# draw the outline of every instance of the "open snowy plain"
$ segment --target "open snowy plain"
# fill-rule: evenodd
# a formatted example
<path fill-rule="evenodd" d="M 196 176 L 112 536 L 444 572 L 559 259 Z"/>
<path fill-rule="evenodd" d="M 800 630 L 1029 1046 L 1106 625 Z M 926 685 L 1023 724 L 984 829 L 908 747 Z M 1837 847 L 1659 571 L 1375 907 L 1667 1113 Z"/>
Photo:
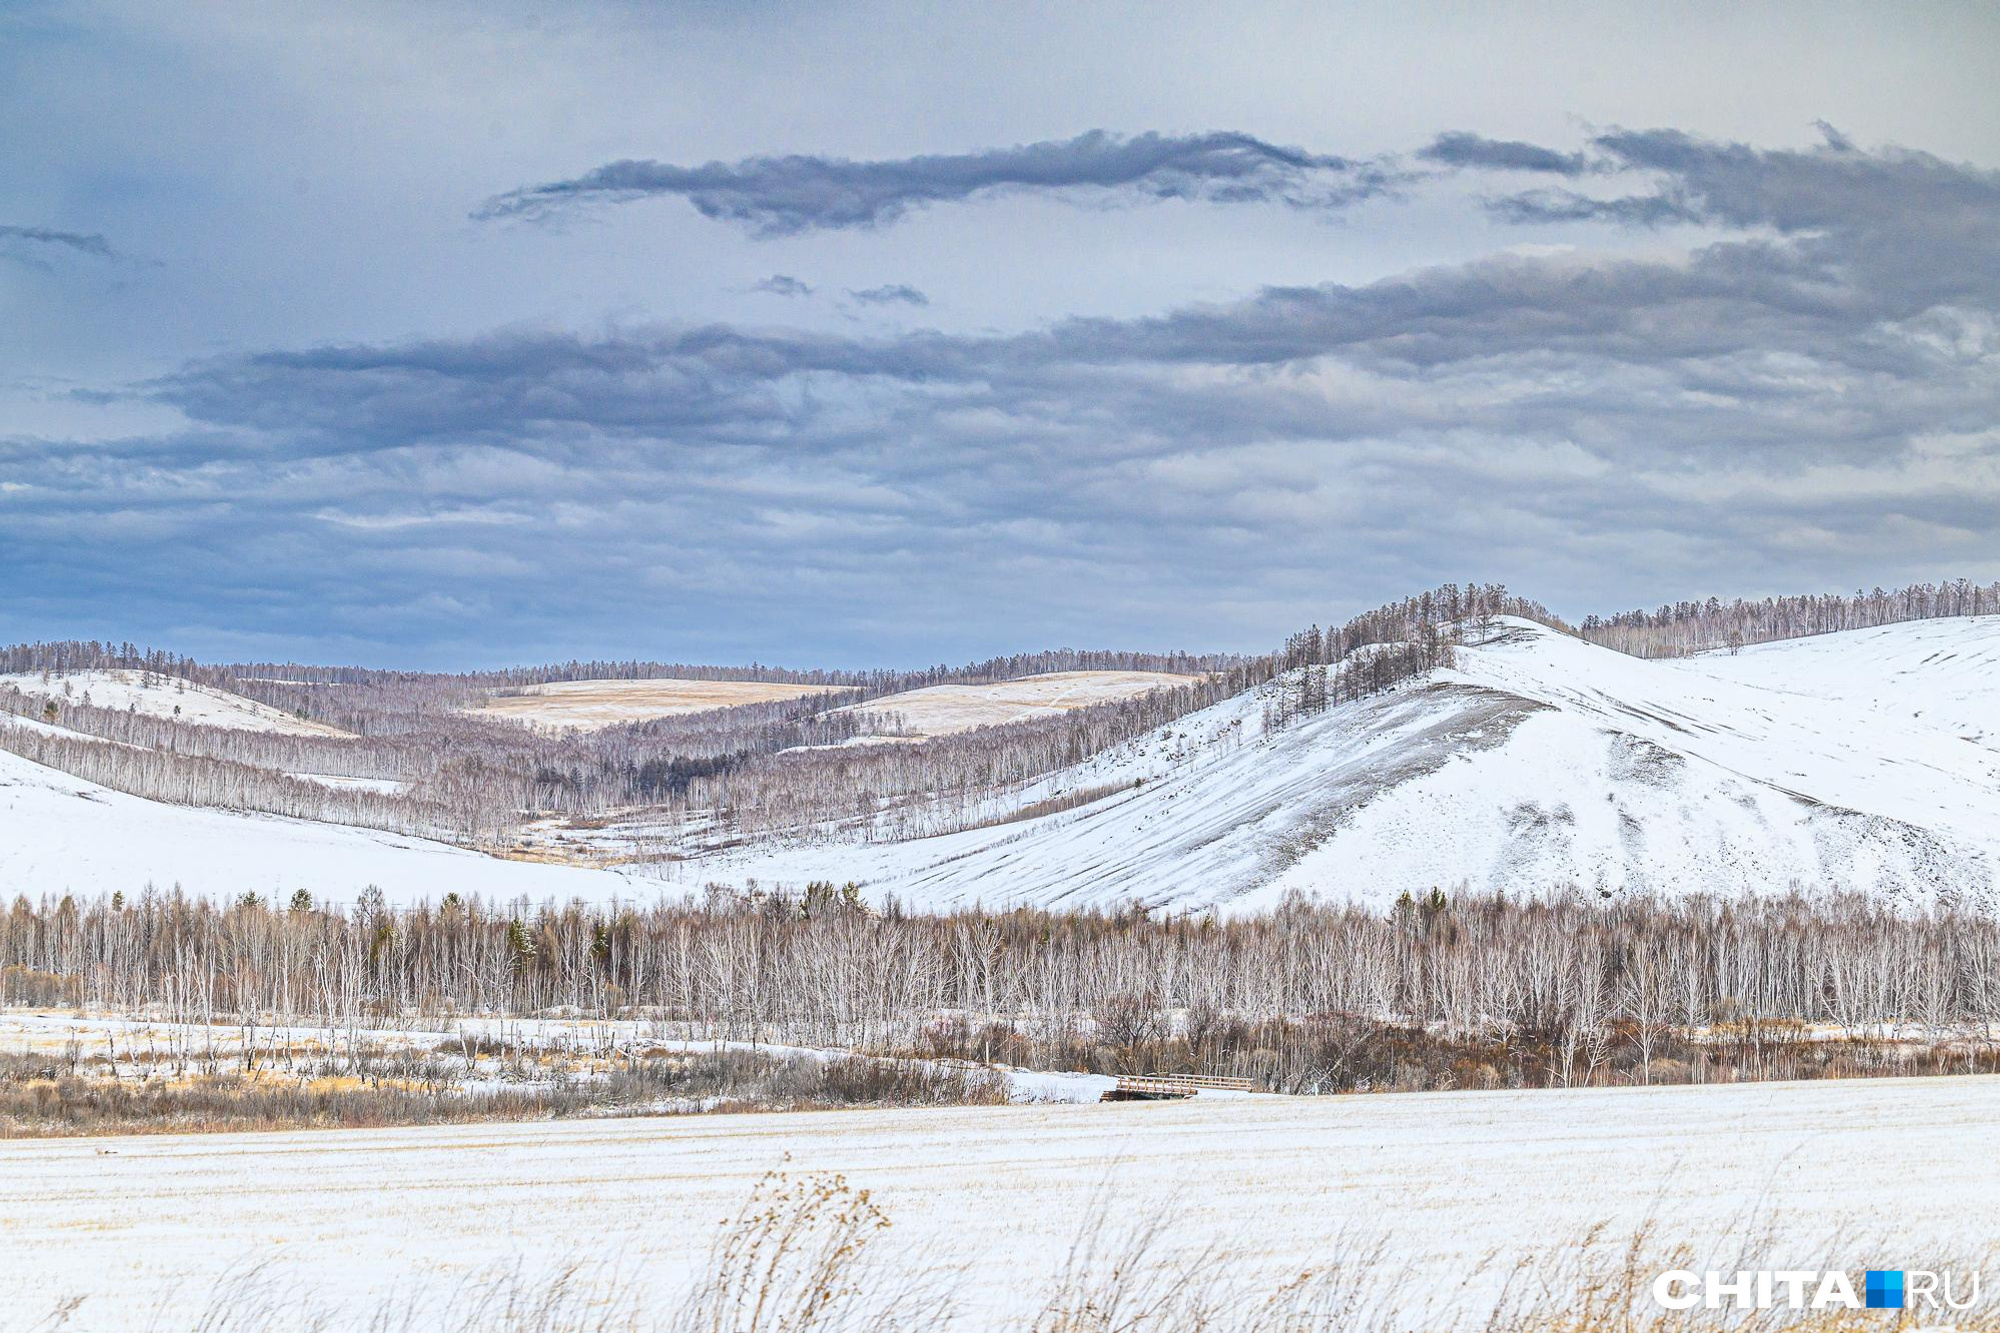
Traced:
<path fill-rule="evenodd" d="M 2000 1079 L 1959 1078 L 1600 1091 L 1195 1099 L 1191 1102 L 759 1115 L 393 1130 L 0 1143 L 0 1264 L 9 1296 L 5 1318 L 26 1326 L 61 1299 L 84 1296 L 68 1328 L 104 1330 L 191 1324 L 220 1276 L 256 1264 L 288 1290 L 360 1304 L 514 1263 L 539 1272 L 573 1259 L 604 1261 L 666 1302 L 698 1267 L 718 1229 L 765 1172 L 840 1173 L 886 1208 L 893 1224 L 882 1242 L 903 1269 L 950 1268 L 970 1328 L 1029 1315 L 1087 1218 L 1101 1209 L 1114 1227 L 1161 1220 L 1160 1260 L 1220 1247 L 1246 1285 L 1360 1257 L 1379 1239 L 1392 1255 L 1369 1279 L 1412 1309 L 1475 1312 L 1490 1304 L 1518 1261 L 1571 1260 L 1582 1233 L 1602 1223 L 1605 1250 L 1650 1221 L 1662 1245 L 1690 1242 L 1701 1265 L 1892 1267 L 1938 1257 L 1977 1263 L 2000 1228 L 2000 1161 L 1989 1150 L 1989 1126 L 2000 1113 Z"/>

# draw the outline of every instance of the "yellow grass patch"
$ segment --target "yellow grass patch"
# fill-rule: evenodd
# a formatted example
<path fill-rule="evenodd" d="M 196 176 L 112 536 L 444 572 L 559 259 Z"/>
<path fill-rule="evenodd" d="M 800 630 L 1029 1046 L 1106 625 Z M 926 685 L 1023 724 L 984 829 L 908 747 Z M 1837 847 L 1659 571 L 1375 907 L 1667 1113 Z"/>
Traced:
<path fill-rule="evenodd" d="M 767 682 L 657 679 L 556 682 L 529 687 L 519 694 L 495 695 L 473 712 L 506 718 L 541 727 L 569 730 L 596 729 L 633 722 L 831 692 L 834 687 Z"/>
<path fill-rule="evenodd" d="M 920 736 L 940 735 L 1035 718 L 1053 716 L 1094 705 L 1136 697 L 1149 692 L 1193 683 L 1199 677 L 1175 673 L 1136 671 L 1073 671 L 1041 674 L 986 684 L 953 684 L 934 686 L 866 701 L 847 710 L 869 716 L 877 727 Z"/>

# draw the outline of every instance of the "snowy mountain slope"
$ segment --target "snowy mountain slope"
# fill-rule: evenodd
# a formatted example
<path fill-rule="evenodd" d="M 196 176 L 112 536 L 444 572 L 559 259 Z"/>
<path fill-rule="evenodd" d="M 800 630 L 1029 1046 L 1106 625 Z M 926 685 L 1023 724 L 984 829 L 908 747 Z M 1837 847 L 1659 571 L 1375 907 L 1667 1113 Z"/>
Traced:
<path fill-rule="evenodd" d="M 2000 691 L 1985 682 L 2000 653 L 2000 617 L 1910 623 L 1674 661 L 1639 661 L 1521 621 L 1503 621 L 1486 641 L 1461 648 L 1457 669 L 1266 732 L 1270 687 L 1231 699 L 991 803 L 991 826 L 927 839 L 738 847 L 717 854 L 679 845 L 688 859 L 646 869 L 678 886 L 853 880 L 922 908 L 964 903 L 1266 908 L 1291 891 L 1376 903 L 1427 890 L 1741 892 L 1843 888 L 1916 903 L 1939 897 L 2000 902 Z M 115 793 L 0 751 L 0 892 L 134 891 L 148 883 L 219 894 L 311 892 L 344 900 L 372 882 L 393 896 L 651 897 L 667 885 L 606 870 L 497 860 L 421 840 L 348 828 L 166 805 Z M 1010 814 L 1050 798 L 1108 793 L 1062 813 L 1006 822 Z M 589 835 L 616 852 L 636 837 L 671 837 L 640 822 Z M 50 729 L 36 720 L 6 718 L 5 725 Z"/>
<path fill-rule="evenodd" d="M 1876 644 L 1842 667 L 1837 636 L 1768 646 L 1765 659 L 1802 649 L 1828 683 L 1810 694 L 1775 660 L 1766 670 L 1787 689 L 1729 676 L 1749 656 L 1642 662 L 1521 621 L 1504 621 L 1490 641 L 1462 649 L 1457 670 L 1264 734 L 1262 698 L 1253 693 L 1226 702 L 1029 789 L 1022 800 L 1115 783 L 1125 790 L 1064 814 L 906 843 L 768 849 L 688 866 L 683 875 L 773 883 L 850 879 L 925 907 L 967 902 L 1267 907 L 1291 890 L 1378 903 L 1433 887 L 1536 893 L 1565 889 L 1741 892 L 1849 888 L 1904 900 L 1992 897 L 2000 833 L 2000 755 L 1929 718 L 1877 706 L 1899 688 L 1882 680 L 1902 662 L 1931 660 L 1937 623 L 1906 627 L 1921 644 Z M 2000 622 L 1956 622 L 1958 656 L 2000 648 Z M 1953 717 L 1969 717 L 1983 697 L 1968 685 Z"/>
<path fill-rule="evenodd" d="M 351 902 L 368 884 L 378 886 L 391 901 L 440 898 L 450 891 L 497 900 L 583 897 L 596 900 L 651 897 L 659 886 L 610 871 L 502 860 L 420 839 L 354 828 L 164 804 L 118 793 L 0 750 L 0 894 L 136 893 L 148 885 L 226 897 L 251 892 L 283 898 L 303 887 L 325 902 Z"/>
<path fill-rule="evenodd" d="M 152 717 L 229 728 L 302 736 L 343 736 L 348 733 L 324 723 L 303 719 L 241 695 L 176 678 L 150 676 L 136 670 L 104 669 L 73 672 L 45 677 L 39 672 L 0 675 L 0 687 L 10 687 L 35 698 L 54 700 L 58 705 L 87 702 L 99 708 L 134 711 Z"/>
<path fill-rule="evenodd" d="M 1713 653 L 1686 660 L 1685 667 L 1717 678 L 1815 699 L 1833 699 L 1940 728 L 1993 749 L 2000 747 L 2000 616 L 1983 616 L 1921 621 L 1750 647 L 1735 654 Z"/>

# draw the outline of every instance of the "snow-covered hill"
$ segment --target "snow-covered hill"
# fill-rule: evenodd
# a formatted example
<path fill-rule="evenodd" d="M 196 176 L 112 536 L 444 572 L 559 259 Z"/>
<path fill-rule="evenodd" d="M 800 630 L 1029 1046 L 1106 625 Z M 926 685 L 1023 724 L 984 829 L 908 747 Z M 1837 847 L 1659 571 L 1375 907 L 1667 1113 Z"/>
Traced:
<path fill-rule="evenodd" d="M 1735 655 L 1708 654 L 1687 663 L 1704 674 L 1802 697 L 1802 701 L 1836 700 L 1944 730 L 1992 749 L 2000 749 L 2000 617 L 1927 620 L 1745 648 Z"/>
<path fill-rule="evenodd" d="M 460 894 L 607 899 L 721 882 L 801 885 L 813 879 L 852 880 L 921 908 L 965 903 L 1267 908 L 1291 891 L 1375 903 L 1426 890 L 1744 892 L 1847 888 L 1915 904 L 1939 898 L 2000 902 L 2000 689 L 1987 683 L 2000 659 L 2000 616 L 1919 622 L 1666 662 L 1634 659 L 1522 621 L 1502 621 L 1486 641 L 1462 648 L 1455 670 L 1267 732 L 1269 688 L 1226 701 L 993 803 L 989 827 L 915 840 L 742 847 L 644 868 L 668 881 L 595 869 L 502 861 L 403 836 L 162 804 L 112 792 L 0 751 L 0 892 L 134 891 L 148 883 L 219 894 L 292 892 L 346 900 L 370 882 L 397 898 Z M 670 834 L 638 823 L 575 836 L 605 846 Z M 1057 814 L 1004 822 L 1010 813 L 1061 797 L 1084 802 Z"/>
<path fill-rule="evenodd" d="M 264 731 L 282 735 L 339 737 L 348 734 L 328 724 L 293 716 L 281 710 L 234 693 L 181 679 L 126 669 L 94 669 L 47 676 L 40 673 L 0 674 L 0 688 L 12 688 L 32 697 L 55 702 L 59 708 L 78 702 L 113 710 L 127 710 L 162 719 L 242 730 Z"/>
<path fill-rule="evenodd" d="M 497 900 L 585 897 L 594 900 L 648 898 L 658 886 L 610 871 L 502 860 L 416 838 L 347 827 L 165 804 L 118 793 L 0 750 L 0 891 L 7 895 L 136 893 L 147 886 L 229 898 L 249 891 L 282 900 L 303 887 L 321 901 L 351 903 L 365 886 L 376 885 L 392 901 L 437 900 L 450 891 Z"/>
<path fill-rule="evenodd" d="M 904 843 L 763 849 L 685 867 L 694 878 L 777 883 L 853 879 L 922 907 L 964 902 L 1269 907 L 1291 890 L 1379 903 L 1411 890 L 1747 892 L 1842 888 L 1903 900 L 1992 899 L 2000 829 L 2000 688 L 1987 685 L 1979 665 L 2000 656 L 2000 617 L 1914 623 L 1677 661 L 1639 661 L 1523 621 L 1502 621 L 1488 641 L 1462 649 L 1457 670 L 1265 734 L 1264 700 L 1254 693 L 1223 703 L 1030 789 L 1023 803 L 1066 791 L 1116 786 L 1118 792 L 1063 814 Z"/>

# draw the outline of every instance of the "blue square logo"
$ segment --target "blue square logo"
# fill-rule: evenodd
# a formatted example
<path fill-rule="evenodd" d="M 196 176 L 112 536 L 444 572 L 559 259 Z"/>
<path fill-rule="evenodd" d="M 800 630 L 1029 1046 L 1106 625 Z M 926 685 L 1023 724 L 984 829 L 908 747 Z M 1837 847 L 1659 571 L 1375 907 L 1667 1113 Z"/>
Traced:
<path fill-rule="evenodd" d="M 1865 1276 L 1865 1306 L 1869 1309 L 1903 1309 L 1905 1304 L 1904 1273 L 1900 1270 L 1867 1270 Z"/>

